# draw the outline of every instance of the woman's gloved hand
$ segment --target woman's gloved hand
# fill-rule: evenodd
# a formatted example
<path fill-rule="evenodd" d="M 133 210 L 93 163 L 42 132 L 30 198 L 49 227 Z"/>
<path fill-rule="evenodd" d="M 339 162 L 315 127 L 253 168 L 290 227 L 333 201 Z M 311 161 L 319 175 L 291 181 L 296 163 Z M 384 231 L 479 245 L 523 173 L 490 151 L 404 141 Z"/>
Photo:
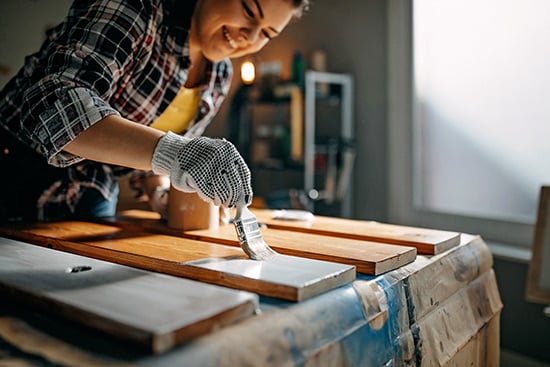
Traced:
<path fill-rule="evenodd" d="M 189 139 L 168 131 L 159 141 L 155 149 L 152 160 L 152 168 L 154 173 L 169 176 L 172 184 L 175 188 L 185 192 L 197 192 L 203 200 L 227 207 L 234 207 L 242 196 L 248 205 L 252 200 L 252 192 L 250 171 L 244 160 L 232 143 L 223 139 L 216 139 L 205 137 Z"/>

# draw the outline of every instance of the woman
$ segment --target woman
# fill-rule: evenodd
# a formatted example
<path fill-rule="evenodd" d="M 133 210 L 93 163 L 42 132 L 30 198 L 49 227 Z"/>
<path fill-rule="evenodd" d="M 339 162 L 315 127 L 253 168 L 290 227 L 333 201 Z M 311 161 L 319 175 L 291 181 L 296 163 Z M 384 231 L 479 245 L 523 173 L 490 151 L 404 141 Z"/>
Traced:
<path fill-rule="evenodd" d="M 26 58 L 24 66 L 0 93 L 1 170 L 0 220 L 51 220 L 88 216 L 114 215 L 118 187 L 115 176 L 128 174 L 134 169 L 149 172 L 149 193 L 158 181 L 155 175 L 168 175 L 173 186 L 184 191 L 196 191 L 204 199 L 226 207 L 234 206 L 238 201 L 251 202 L 250 171 L 233 145 L 225 140 L 200 137 L 204 130 L 218 110 L 229 89 L 232 72 L 230 59 L 257 52 L 282 31 L 293 18 L 299 17 L 308 5 L 308 0 L 114 0 L 75 0 L 64 22 L 47 33 L 47 39 L 38 52 Z"/>

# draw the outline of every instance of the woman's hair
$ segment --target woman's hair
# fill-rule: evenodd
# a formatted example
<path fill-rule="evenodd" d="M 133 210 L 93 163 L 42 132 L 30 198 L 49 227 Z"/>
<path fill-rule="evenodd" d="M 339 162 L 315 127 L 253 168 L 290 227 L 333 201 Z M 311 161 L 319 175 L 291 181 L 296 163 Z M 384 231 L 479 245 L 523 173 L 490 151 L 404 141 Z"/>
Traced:
<path fill-rule="evenodd" d="M 309 9 L 310 1 L 308 0 L 291 0 L 296 9 L 296 13 L 295 16 L 296 18 L 300 18 L 303 14 L 305 12 Z"/>

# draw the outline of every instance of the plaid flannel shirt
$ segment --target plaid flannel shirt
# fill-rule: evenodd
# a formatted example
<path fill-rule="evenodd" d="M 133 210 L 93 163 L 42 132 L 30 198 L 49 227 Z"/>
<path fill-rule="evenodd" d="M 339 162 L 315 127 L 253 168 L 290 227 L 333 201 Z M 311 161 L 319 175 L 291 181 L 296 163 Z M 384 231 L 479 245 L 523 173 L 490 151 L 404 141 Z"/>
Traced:
<path fill-rule="evenodd" d="M 106 199 L 110 199 L 115 183 L 114 175 L 130 171 L 86 160 L 63 151 L 64 147 L 83 131 L 110 114 L 119 114 L 137 123 L 151 125 L 170 103 L 186 80 L 190 64 L 188 38 L 188 32 L 195 1 L 183 0 L 75 0 L 63 22 L 47 33 L 47 38 L 39 51 L 27 57 L 22 68 L 0 93 L 0 125 L 22 142 L 44 156 L 51 165 L 68 168 L 71 187 L 93 187 L 99 190 Z M 227 59 L 209 66 L 207 81 L 200 91 L 201 100 L 197 115 L 184 135 L 192 137 L 201 135 L 218 110 L 228 92 L 232 74 L 231 62 Z M 74 205 L 67 193 L 61 189 L 50 194 L 51 200 L 60 201 L 65 200 Z M 79 198 L 71 192 L 70 197 Z"/>

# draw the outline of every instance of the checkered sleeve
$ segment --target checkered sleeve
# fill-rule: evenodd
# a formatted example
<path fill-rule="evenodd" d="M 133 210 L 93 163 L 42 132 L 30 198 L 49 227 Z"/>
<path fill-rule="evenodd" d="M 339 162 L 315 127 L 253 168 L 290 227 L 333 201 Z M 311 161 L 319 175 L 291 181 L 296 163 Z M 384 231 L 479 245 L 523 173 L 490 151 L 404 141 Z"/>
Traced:
<path fill-rule="evenodd" d="M 29 69 L 35 74 L 27 79 L 29 84 L 22 98 L 23 106 L 21 120 L 36 147 L 53 165 L 63 167 L 83 159 L 62 151 L 64 147 L 83 131 L 105 117 L 118 112 L 107 102 L 121 85 L 124 75 L 130 71 L 139 60 L 139 52 L 146 37 L 151 15 L 156 9 L 152 2 L 144 0 L 98 0 L 94 1 L 76 0 L 73 4 L 65 21 L 49 33 L 48 39 L 39 52 L 30 58 Z M 37 68 L 34 63 L 40 63 L 44 68 Z"/>

